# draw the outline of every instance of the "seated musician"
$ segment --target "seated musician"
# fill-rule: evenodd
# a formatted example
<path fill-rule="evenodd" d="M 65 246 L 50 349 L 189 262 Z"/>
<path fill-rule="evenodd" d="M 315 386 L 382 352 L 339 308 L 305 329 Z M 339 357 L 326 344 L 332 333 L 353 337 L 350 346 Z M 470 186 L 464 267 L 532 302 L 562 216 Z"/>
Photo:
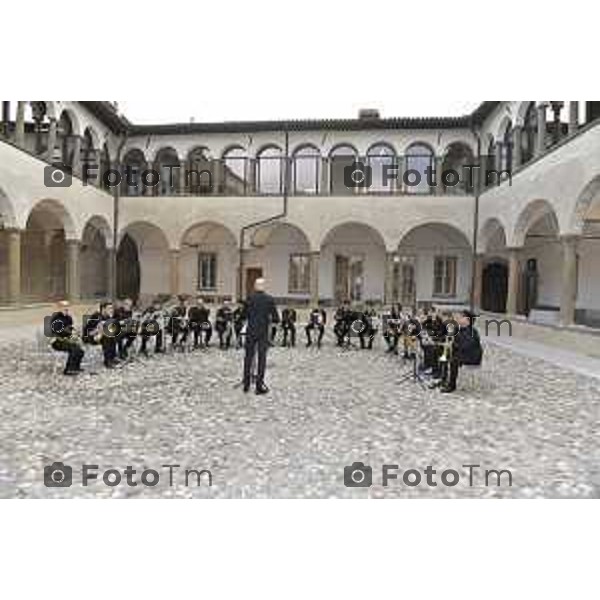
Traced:
<path fill-rule="evenodd" d="M 467 310 L 463 310 L 456 320 L 459 326 L 459 331 L 453 338 L 447 373 L 444 383 L 441 389 L 442 393 L 450 393 L 456 390 L 456 386 L 459 368 L 464 365 L 480 365 L 482 361 L 483 351 L 480 339 L 479 333 L 474 325 L 475 315 Z"/>
<path fill-rule="evenodd" d="M 66 301 L 62 301 L 57 304 L 57 309 L 50 317 L 49 323 L 50 327 L 46 334 L 53 339 L 51 346 L 56 352 L 65 352 L 67 356 L 65 367 L 63 371 L 64 375 L 72 376 L 77 375 L 82 371 L 81 364 L 84 355 L 84 351 L 81 346 L 81 342 L 75 334 L 72 316 L 70 314 L 69 303 Z"/>
<path fill-rule="evenodd" d="M 244 337 L 243 332 L 246 321 L 246 306 L 244 301 L 238 303 L 238 304 L 233 312 L 233 326 L 235 335 L 236 343 L 236 348 L 241 349 L 243 346 L 243 341 Z"/>
<path fill-rule="evenodd" d="M 224 300 L 223 304 L 217 311 L 215 319 L 215 326 L 219 339 L 219 345 L 220 349 L 230 349 L 231 344 L 233 329 L 232 323 L 233 319 L 233 314 L 230 300 Z"/>
<path fill-rule="evenodd" d="M 361 324 L 359 335 L 360 345 L 361 349 L 372 349 L 374 339 L 377 332 L 375 322 L 377 315 L 373 307 L 368 307 L 361 313 L 359 313 L 358 318 Z"/>
<path fill-rule="evenodd" d="M 349 332 L 349 326 L 351 325 L 350 310 L 350 306 L 348 301 L 344 301 L 341 306 L 339 306 L 334 315 L 334 319 L 335 321 L 333 329 L 336 340 L 336 346 L 343 346 Z"/>
<path fill-rule="evenodd" d="M 386 320 L 383 335 L 384 339 L 386 340 L 387 348 L 386 352 L 396 354 L 398 354 L 398 342 L 401 335 L 402 305 L 397 303 L 398 304 L 392 304 L 390 312 Z"/>
<path fill-rule="evenodd" d="M 290 339 L 290 346 L 295 348 L 296 336 L 296 325 L 297 315 L 295 309 L 286 307 L 282 310 L 281 319 L 281 325 L 283 333 L 282 347 L 288 347 L 288 335 Z"/>
<path fill-rule="evenodd" d="M 423 352 L 423 370 L 430 373 L 434 377 L 439 376 L 439 358 L 443 350 L 442 344 L 445 339 L 445 332 L 443 323 L 435 310 L 424 309 L 422 315 L 421 321 L 422 333 L 421 340 L 423 340 L 422 346 Z M 428 343 L 423 342 L 426 338 Z"/>
<path fill-rule="evenodd" d="M 189 327 L 193 334 L 193 345 L 194 349 L 201 347 L 208 347 L 212 334 L 212 326 L 210 322 L 210 312 L 209 308 L 205 306 L 202 296 L 197 296 L 195 304 L 190 307 L 188 311 Z"/>
<path fill-rule="evenodd" d="M 188 309 L 187 296 L 183 295 L 178 295 L 178 303 L 171 312 L 169 321 L 169 328 L 172 340 L 172 346 L 175 348 L 183 349 L 187 340 L 189 331 L 188 322 Z"/>
<path fill-rule="evenodd" d="M 164 352 L 163 345 L 163 316 L 162 303 L 159 298 L 155 298 L 152 304 L 142 312 L 142 317 L 140 355 L 148 356 L 147 345 L 149 338 L 155 338 L 155 344 L 154 351 L 156 354 Z"/>
<path fill-rule="evenodd" d="M 121 335 L 121 328 L 119 324 L 114 306 L 111 302 L 105 302 L 100 305 L 100 343 L 103 352 L 104 366 L 109 369 L 115 368 L 120 362 L 118 358 L 118 340 Z"/>
<path fill-rule="evenodd" d="M 137 337 L 137 325 L 133 319 L 133 301 L 129 298 L 125 298 L 115 310 L 115 316 L 121 326 L 121 331 L 117 339 L 118 355 L 121 360 L 127 360 L 129 356 L 129 352 Z"/>
<path fill-rule="evenodd" d="M 326 320 L 326 312 L 321 308 L 315 306 L 309 314 L 308 322 L 305 328 L 305 331 L 307 339 L 306 347 L 310 347 L 312 344 L 311 331 L 318 330 L 317 344 L 317 348 L 321 348 L 321 345 L 325 330 Z"/>

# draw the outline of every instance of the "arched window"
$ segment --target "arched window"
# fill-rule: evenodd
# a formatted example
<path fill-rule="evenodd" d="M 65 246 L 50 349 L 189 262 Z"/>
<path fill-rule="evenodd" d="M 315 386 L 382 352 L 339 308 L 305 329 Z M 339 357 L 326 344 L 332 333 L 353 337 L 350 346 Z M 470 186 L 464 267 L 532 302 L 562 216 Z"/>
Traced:
<path fill-rule="evenodd" d="M 194 195 L 204 195 L 212 193 L 213 189 L 213 166 L 209 154 L 208 149 L 204 147 L 199 147 L 191 150 L 188 156 L 186 179 L 186 185 L 190 193 Z"/>
<path fill-rule="evenodd" d="M 180 162 L 176 151 L 172 148 L 167 147 L 160 150 L 156 156 L 154 169 L 159 173 L 158 195 L 164 196 L 175 195 L 179 187 L 180 169 Z"/>
<path fill-rule="evenodd" d="M 248 168 L 246 152 L 242 147 L 234 147 L 227 150 L 223 155 L 222 161 L 223 165 L 223 172 L 221 177 L 214 177 L 213 185 L 217 191 L 221 191 L 227 195 L 236 195 L 245 194 Z"/>
<path fill-rule="evenodd" d="M 295 194 L 314 194 L 318 193 L 320 185 L 319 181 L 321 169 L 320 170 L 321 156 L 319 150 L 312 146 L 305 146 L 295 151 L 293 157 L 293 189 Z"/>
<path fill-rule="evenodd" d="M 529 162 L 534 157 L 537 138 L 537 133 L 538 123 L 535 102 L 530 102 L 525 115 L 522 136 L 521 135 L 522 145 L 522 149 L 521 156 L 522 164 Z"/>
<path fill-rule="evenodd" d="M 502 144 L 502 158 L 501 162 L 502 170 L 512 170 L 513 150 L 513 143 L 514 145 L 512 123 L 509 122 L 506 127 L 503 137 Z"/>
<path fill-rule="evenodd" d="M 58 121 L 57 134 L 57 145 L 60 149 L 60 159 L 63 164 L 72 168 L 74 159 L 73 150 L 73 124 L 69 114 L 65 111 L 63 111 Z"/>
<path fill-rule="evenodd" d="M 367 190 L 374 192 L 383 192 L 392 193 L 396 188 L 398 171 L 391 168 L 397 164 L 395 151 L 388 145 L 381 142 L 370 147 L 367 153 L 367 163 L 371 168 L 372 185 Z"/>
<path fill-rule="evenodd" d="M 110 189 L 108 183 L 108 178 L 104 177 L 104 174 L 110 170 L 111 168 L 110 154 L 106 143 L 104 143 L 100 156 L 99 161 L 99 172 L 100 184 L 102 188 L 106 189 Z"/>
<path fill-rule="evenodd" d="M 432 192 L 431 186 L 429 185 L 426 170 L 434 168 L 434 153 L 430 147 L 421 143 L 415 143 L 408 148 L 406 152 L 405 187 L 407 193 L 415 193 L 428 194 Z"/>
<path fill-rule="evenodd" d="M 442 164 L 442 170 L 446 175 L 446 179 L 449 184 L 457 181 L 455 185 L 444 185 L 442 181 L 436 177 L 436 182 L 438 186 L 443 185 L 443 192 L 449 195 L 464 195 L 472 192 L 475 178 L 478 175 L 475 169 L 464 169 L 465 165 L 473 165 L 474 161 L 473 154 L 469 146 L 460 142 L 456 142 L 449 145 Z M 458 179 L 449 173 L 452 171 L 456 172 Z"/>
<path fill-rule="evenodd" d="M 271 146 L 261 151 L 257 156 L 257 186 L 259 194 L 278 194 L 282 193 L 283 172 L 283 163 L 281 149 L 277 147 Z"/>
<path fill-rule="evenodd" d="M 122 194 L 129 196 L 138 196 L 143 195 L 144 187 L 141 178 L 141 174 L 146 168 L 146 162 L 142 151 L 138 149 L 130 149 L 123 159 L 123 165 Z"/>
<path fill-rule="evenodd" d="M 89 183 L 93 183 L 95 185 L 99 185 L 99 174 L 93 167 L 98 167 L 97 162 L 96 148 L 94 146 L 94 138 L 91 130 L 88 126 L 84 132 L 81 147 L 81 154 L 82 162 L 89 165 L 88 175 L 89 179 Z"/>
<path fill-rule="evenodd" d="M 357 153 L 356 149 L 349 145 L 344 145 L 336 146 L 330 153 L 330 193 L 333 195 L 347 195 L 353 193 L 354 189 L 346 186 L 344 176 L 345 168 L 351 166 L 357 159 Z"/>

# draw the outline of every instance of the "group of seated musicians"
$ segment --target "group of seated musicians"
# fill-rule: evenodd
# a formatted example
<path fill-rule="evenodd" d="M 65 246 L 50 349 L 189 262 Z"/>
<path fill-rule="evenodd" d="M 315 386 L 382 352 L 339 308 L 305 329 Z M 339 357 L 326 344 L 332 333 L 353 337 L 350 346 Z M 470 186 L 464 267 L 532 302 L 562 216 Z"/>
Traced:
<path fill-rule="evenodd" d="M 440 312 L 434 309 L 423 309 L 417 312 L 411 310 L 403 311 L 402 306 L 398 304 L 392 306 L 391 310 L 387 316 L 384 337 L 387 343 L 387 353 L 399 354 L 398 345 L 402 342 L 403 358 L 416 360 L 418 351 L 422 357 L 419 369 L 423 375 L 431 377 L 431 387 L 439 387 L 443 393 L 450 393 L 456 390 L 457 379 L 460 367 L 464 365 L 478 366 L 482 363 L 483 351 L 479 334 L 474 324 L 476 316 L 468 310 L 463 310 L 456 314 L 449 311 Z"/>
<path fill-rule="evenodd" d="M 68 302 L 62 301 L 51 317 L 52 349 L 68 354 L 64 372 L 68 376 L 81 372 L 81 362 L 84 355 L 84 344 L 101 345 L 105 367 L 111 369 L 130 358 L 131 349 L 139 338 L 138 354 L 148 356 L 150 343 L 155 354 L 164 353 L 169 335 L 173 349 L 185 349 L 191 334 L 193 349 L 208 348 L 215 328 L 220 349 L 226 350 L 230 348 L 234 339 L 236 348 L 242 347 L 245 333 L 246 310 L 243 301 L 235 306 L 226 299 L 216 311 L 213 325 L 210 318 L 210 309 L 199 295 L 190 304 L 189 297 L 181 295 L 175 306 L 166 307 L 164 299 L 156 298 L 150 306 L 141 311 L 136 310 L 130 298 L 120 301 L 116 306 L 111 302 L 103 302 L 96 311 L 84 319 L 81 335 L 75 329 Z M 467 310 L 457 314 L 425 309 L 418 312 L 410 310 L 404 311 L 398 303 L 382 316 L 383 334 L 388 353 L 398 354 L 401 343 L 404 359 L 413 359 L 420 352 L 420 368 L 424 375 L 431 376 L 432 386 L 440 386 L 443 392 L 455 391 L 460 365 L 481 365 L 482 349 L 479 335 L 474 325 L 474 315 Z M 372 349 L 374 340 L 379 330 L 380 319 L 372 305 L 358 311 L 345 301 L 336 309 L 334 316 L 333 331 L 337 347 L 346 347 L 352 343 L 352 339 L 359 339 L 360 349 Z M 295 347 L 297 311 L 290 307 L 284 307 L 278 324 L 272 324 L 270 344 L 275 344 L 278 326 L 282 333 L 282 347 Z M 306 346 L 321 347 L 328 316 L 323 308 L 315 307 L 310 310 L 305 328 Z"/>

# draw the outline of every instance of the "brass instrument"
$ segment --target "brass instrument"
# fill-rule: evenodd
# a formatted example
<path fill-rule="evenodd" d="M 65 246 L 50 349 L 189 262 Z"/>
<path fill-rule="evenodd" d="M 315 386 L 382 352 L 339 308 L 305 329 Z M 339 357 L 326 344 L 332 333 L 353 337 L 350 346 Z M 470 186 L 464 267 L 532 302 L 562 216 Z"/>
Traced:
<path fill-rule="evenodd" d="M 446 340 L 442 343 L 443 347 L 443 351 L 441 357 L 440 355 L 439 362 L 447 363 L 452 357 L 453 336 L 446 336 Z"/>

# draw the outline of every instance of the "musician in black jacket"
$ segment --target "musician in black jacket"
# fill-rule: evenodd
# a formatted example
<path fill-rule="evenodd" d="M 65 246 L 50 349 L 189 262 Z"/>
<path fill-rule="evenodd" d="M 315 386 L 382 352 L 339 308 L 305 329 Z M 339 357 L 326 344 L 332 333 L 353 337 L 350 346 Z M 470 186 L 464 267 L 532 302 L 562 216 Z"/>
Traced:
<path fill-rule="evenodd" d="M 208 347 L 212 334 L 212 326 L 210 322 L 210 310 L 205 305 L 202 297 L 198 296 L 194 305 L 191 306 L 188 311 L 189 327 L 193 334 L 193 345 L 194 349 L 201 347 Z"/>
<path fill-rule="evenodd" d="M 51 346 L 55 351 L 67 353 L 67 358 L 63 374 L 71 376 L 79 374 L 82 370 L 80 365 L 84 355 L 84 351 L 81 346 L 81 344 L 75 334 L 72 316 L 70 315 L 69 304 L 66 300 L 58 303 L 56 312 L 51 315 L 49 321 L 49 330 L 44 333 L 53 339 Z"/>
<path fill-rule="evenodd" d="M 282 310 L 281 319 L 281 325 L 283 333 L 282 347 L 288 347 L 288 334 L 290 341 L 290 346 L 295 348 L 296 336 L 296 325 L 297 315 L 295 309 L 286 307 Z"/>
<path fill-rule="evenodd" d="M 385 320 L 383 332 L 383 336 L 386 341 L 387 347 L 386 352 L 398 355 L 398 343 L 401 335 L 402 319 L 403 318 L 402 305 L 398 304 L 393 304 L 389 314 Z"/>
<path fill-rule="evenodd" d="M 342 347 L 348 335 L 351 322 L 350 316 L 351 310 L 348 302 L 344 301 L 337 309 L 334 315 L 334 325 L 333 330 L 336 337 L 336 345 Z"/>
<path fill-rule="evenodd" d="M 154 351 L 156 354 L 164 352 L 163 345 L 163 314 L 162 303 L 159 298 L 156 298 L 150 307 L 146 308 L 142 314 L 141 340 L 140 349 L 140 354 L 148 357 L 147 346 L 148 340 L 153 337 L 155 338 L 155 344 Z"/>
<path fill-rule="evenodd" d="M 316 306 L 309 312 L 308 323 L 305 328 L 306 338 L 307 336 L 307 342 L 306 346 L 309 347 L 312 345 L 311 331 L 318 330 L 317 343 L 317 348 L 321 347 L 322 340 L 324 335 L 326 322 L 326 312 L 322 309 Z"/>
<path fill-rule="evenodd" d="M 118 353 L 118 347 L 117 345 L 121 330 L 115 311 L 114 306 L 111 302 L 107 302 L 100 305 L 100 330 L 101 328 L 100 344 L 102 348 L 104 361 L 104 366 L 109 369 L 115 368 L 119 364 Z"/>
<path fill-rule="evenodd" d="M 233 312 L 233 325 L 236 341 L 236 348 L 242 348 L 243 336 L 243 331 L 244 325 L 246 321 L 246 307 L 244 302 L 240 302 Z"/>
<path fill-rule="evenodd" d="M 118 355 L 121 360 L 126 360 L 129 356 L 129 351 L 137 338 L 137 325 L 133 320 L 133 301 L 129 298 L 125 298 L 115 310 L 115 317 L 119 322 L 121 331 L 117 339 Z"/>
<path fill-rule="evenodd" d="M 470 311 L 465 310 L 458 316 L 457 321 L 459 328 L 458 332 L 453 339 L 450 359 L 446 379 L 441 389 L 442 393 L 450 393 L 456 390 L 456 385 L 459 369 L 463 365 L 480 365 L 482 361 L 483 351 L 478 331 L 474 326 L 474 321 L 476 317 Z"/>
<path fill-rule="evenodd" d="M 224 300 L 223 305 L 217 310 L 215 318 L 215 326 L 219 339 L 219 347 L 222 349 L 230 349 L 233 332 L 233 313 L 230 300 Z"/>
<path fill-rule="evenodd" d="M 250 387 L 252 368 L 255 354 L 257 354 L 257 365 L 256 394 L 264 394 L 269 391 L 264 381 L 266 369 L 266 356 L 269 345 L 269 329 L 272 323 L 279 323 L 279 317 L 273 297 L 265 292 L 265 281 L 262 277 L 255 281 L 254 287 L 255 291 L 246 301 L 247 327 L 243 379 L 243 392 L 248 392 Z"/>
<path fill-rule="evenodd" d="M 170 315 L 170 330 L 172 338 L 172 346 L 175 348 L 183 349 L 187 340 L 189 331 L 187 319 L 188 317 L 188 310 L 187 297 L 181 294 L 178 298 L 179 302 L 177 306 L 175 306 Z"/>
<path fill-rule="evenodd" d="M 372 349 L 374 337 L 377 333 L 377 329 L 375 324 L 375 320 L 377 316 L 376 312 L 371 306 L 363 312 L 358 314 L 358 320 L 361 325 L 354 325 L 354 327 L 359 329 L 359 337 L 361 349 Z"/>

